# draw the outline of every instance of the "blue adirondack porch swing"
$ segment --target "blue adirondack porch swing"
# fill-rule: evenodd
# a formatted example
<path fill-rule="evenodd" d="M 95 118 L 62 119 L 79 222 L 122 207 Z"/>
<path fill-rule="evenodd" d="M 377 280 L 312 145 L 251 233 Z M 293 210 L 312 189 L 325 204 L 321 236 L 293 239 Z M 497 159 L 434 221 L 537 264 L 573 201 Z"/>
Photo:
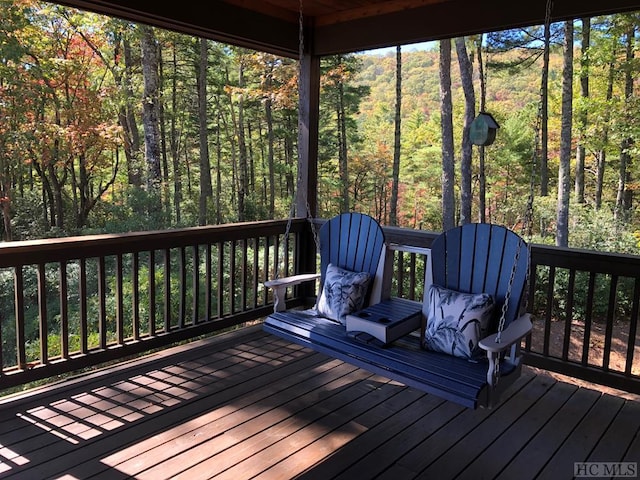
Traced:
<path fill-rule="evenodd" d="M 496 224 L 470 223 L 445 231 L 434 240 L 428 253 L 423 303 L 394 298 L 389 295 L 390 274 L 389 247 L 385 242 L 383 230 L 374 218 L 360 213 L 344 213 L 327 221 L 317 234 L 306 202 L 310 223 L 320 255 L 320 272 L 301 274 L 265 282 L 274 292 L 274 312 L 265 319 L 263 330 L 304 346 L 470 408 L 493 407 L 499 402 L 500 396 L 520 375 L 522 364 L 520 344 L 532 329 L 531 316 L 525 312 L 530 260 L 529 245 L 515 232 Z M 361 312 L 379 314 L 377 318 L 404 321 L 419 317 L 419 328 L 386 342 L 368 332 L 349 329 L 349 320 Z M 286 292 L 288 287 L 320 279 L 316 305 L 311 310 L 286 309 Z M 488 114 L 481 112 L 475 126 L 481 125 L 476 144 L 483 146 L 492 143 L 498 123 L 486 121 Z M 527 216 L 531 214 L 533 198 L 533 183 L 542 111 L 539 107 Z M 303 14 L 301 5 L 299 15 L 299 56 L 303 57 Z M 549 28 L 551 2 L 547 2 L 545 29 Z M 369 280 L 362 290 L 364 276 Z M 338 306 L 332 305 L 338 296 Z"/>
<path fill-rule="evenodd" d="M 436 307 L 430 285 L 425 285 L 425 299 L 419 302 L 390 297 L 382 287 L 386 281 L 385 257 L 388 253 L 383 230 L 374 218 L 359 213 L 347 213 L 336 216 L 325 223 L 318 232 L 321 273 L 281 278 L 265 283 L 276 291 L 275 311 L 265 319 L 263 330 L 273 334 L 410 386 L 471 408 L 491 407 L 497 404 L 501 393 L 517 379 L 521 370 L 520 343 L 532 327 L 529 314 L 523 312 L 529 268 L 529 246 L 519 235 L 502 226 L 491 224 L 467 224 L 444 232 L 433 241 L 428 258 L 433 285 L 448 291 L 445 302 L 441 297 Z M 351 285 L 343 280 L 351 274 L 366 273 L 370 279 L 362 303 L 351 306 L 364 309 L 380 304 L 392 315 L 403 318 L 420 315 L 422 327 L 389 343 L 381 342 L 368 336 L 363 340 L 356 332 L 348 331 L 340 312 L 329 316 L 319 306 L 325 291 L 328 270 L 336 267 L 348 273 L 340 278 L 342 291 L 348 291 Z M 430 321 L 435 321 L 429 309 L 451 316 L 451 296 L 482 294 L 491 298 L 492 304 L 484 330 L 489 335 L 478 339 L 477 349 L 484 355 L 465 358 L 453 353 L 425 348 Z M 318 301 L 312 309 L 285 309 L 284 294 L 288 286 L 320 278 Z M 458 306 L 477 325 L 475 313 L 465 310 L 470 303 L 465 297 Z M 454 332 L 453 339 L 467 338 L 463 332 Z M 450 332 L 453 328 L 445 325 L 441 331 Z"/>

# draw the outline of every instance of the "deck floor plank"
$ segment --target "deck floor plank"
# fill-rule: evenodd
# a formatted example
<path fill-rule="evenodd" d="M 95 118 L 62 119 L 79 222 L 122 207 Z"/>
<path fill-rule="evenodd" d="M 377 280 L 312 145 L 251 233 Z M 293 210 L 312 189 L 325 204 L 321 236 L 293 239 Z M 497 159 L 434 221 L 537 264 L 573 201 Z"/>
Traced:
<path fill-rule="evenodd" d="M 567 465 L 567 459 L 582 459 L 587 458 L 589 454 L 601 440 L 605 430 L 615 418 L 624 403 L 623 399 L 609 395 L 604 395 L 599 397 L 592 407 L 585 415 L 560 448 L 555 451 L 553 456 L 540 474 L 538 478 L 552 480 L 558 477 L 558 472 L 565 474 L 573 473 L 573 465 Z M 570 471 L 563 472 L 568 466 Z"/>
<path fill-rule="evenodd" d="M 590 454 L 587 460 L 591 462 L 618 461 L 623 461 L 626 451 L 634 438 L 640 436 L 640 403 L 626 402 L 622 407 L 619 413 L 611 423 L 600 441 Z M 639 454 L 636 458 L 640 458 Z"/>
<path fill-rule="evenodd" d="M 484 450 L 491 444 L 488 439 L 500 438 L 511 428 L 516 425 L 518 421 L 547 391 L 549 387 L 547 382 L 541 381 L 538 376 L 522 388 L 518 395 L 513 396 L 504 404 L 490 412 L 488 416 L 479 418 L 477 422 L 473 422 L 466 434 L 453 444 L 426 469 L 421 472 L 426 478 L 441 475 L 447 478 L 457 478 L 462 470 L 476 459 L 481 458 Z M 476 412 L 469 412 L 469 416 L 474 419 Z"/>
<path fill-rule="evenodd" d="M 640 402 L 559 381 L 528 368 L 495 409 L 470 410 L 381 377 L 262 332 L 258 325 L 174 348 L 19 395 L 0 399 L 0 479 L 174 480 L 225 479 L 391 479 L 508 479 L 573 478 L 574 461 L 640 462 Z"/>
<path fill-rule="evenodd" d="M 469 465 L 457 475 L 457 480 L 474 480 L 482 478 L 496 478 L 507 464 L 527 447 L 527 443 L 550 419 L 575 391 L 577 387 L 569 384 L 549 382 L 549 389 L 527 411 L 502 434 L 497 437 L 491 434 L 486 436 L 491 442 L 484 442 L 485 448 L 482 453 Z"/>

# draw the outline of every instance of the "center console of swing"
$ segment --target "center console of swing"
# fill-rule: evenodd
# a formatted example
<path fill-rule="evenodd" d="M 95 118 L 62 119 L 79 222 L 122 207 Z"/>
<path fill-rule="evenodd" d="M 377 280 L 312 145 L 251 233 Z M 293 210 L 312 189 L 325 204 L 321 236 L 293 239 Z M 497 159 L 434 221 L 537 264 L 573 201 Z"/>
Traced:
<path fill-rule="evenodd" d="M 346 316 L 346 330 L 351 337 L 361 341 L 367 342 L 372 337 L 386 345 L 420 328 L 421 324 L 422 303 L 402 298 L 392 297 Z"/>

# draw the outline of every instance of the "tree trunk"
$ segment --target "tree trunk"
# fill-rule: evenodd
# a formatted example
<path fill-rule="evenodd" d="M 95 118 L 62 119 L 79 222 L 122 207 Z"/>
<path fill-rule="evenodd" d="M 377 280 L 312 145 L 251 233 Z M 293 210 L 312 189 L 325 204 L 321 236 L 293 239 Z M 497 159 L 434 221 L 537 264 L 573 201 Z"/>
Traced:
<path fill-rule="evenodd" d="M 148 212 L 154 216 L 162 210 L 162 206 L 160 190 L 162 181 L 161 171 L 159 115 L 159 88 L 158 51 L 155 37 L 152 27 L 141 24 L 142 63 L 144 82 L 143 111 L 143 121 L 145 141 L 145 158 L 147 165 L 147 187 L 150 201 Z"/>
<path fill-rule="evenodd" d="M 582 18 L 582 25 L 583 27 L 580 66 L 581 64 L 580 76 L 581 98 L 585 101 L 579 111 L 577 124 L 579 138 L 576 153 L 575 192 L 577 203 L 584 203 L 585 199 L 584 195 L 585 191 L 585 179 L 584 174 L 586 153 L 584 144 L 588 119 L 586 101 L 589 96 L 589 60 L 588 56 L 590 44 L 590 18 Z"/>
<path fill-rule="evenodd" d="M 473 68 L 467 52 L 464 37 L 457 37 L 455 40 L 457 55 L 465 101 L 465 111 L 461 150 L 462 148 L 461 163 L 461 191 L 460 214 L 460 224 L 465 224 L 471 222 L 472 198 L 472 145 L 470 139 L 470 126 L 474 119 L 475 115 L 475 95 L 473 83 Z"/>
<path fill-rule="evenodd" d="M 338 147 L 339 163 L 339 173 L 341 189 L 341 193 L 340 212 L 348 212 L 350 208 L 349 203 L 349 184 L 347 150 L 345 101 L 344 94 L 344 85 L 341 79 L 337 86 L 338 90 L 337 113 L 337 127 L 339 135 Z"/>
<path fill-rule="evenodd" d="M 176 115 L 171 115 L 170 120 L 170 150 L 169 154 L 172 162 L 173 176 L 173 204 L 176 224 L 180 224 L 182 219 L 182 176 L 179 159 L 179 134 L 177 128 Z M 172 52 L 173 56 L 172 60 L 173 68 L 171 94 L 171 99 L 172 111 L 175 112 L 178 110 L 178 95 L 177 72 L 178 59 L 176 53 L 176 46 L 174 42 Z"/>
<path fill-rule="evenodd" d="M 126 34 L 123 38 L 123 48 L 125 65 L 123 78 L 126 103 L 121 112 L 120 123 L 124 131 L 125 143 L 125 155 L 127 162 L 127 173 L 129 185 L 136 187 L 142 187 L 142 175 L 140 163 L 141 146 L 140 137 L 132 103 L 132 101 L 135 97 L 132 86 L 132 69 L 134 66 L 134 62 L 132 58 L 131 45 Z"/>
<path fill-rule="evenodd" d="M 479 189 L 479 196 L 478 200 L 479 204 L 478 210 L 478 220 L 481 224 L 487 222 L 486 215 L 486 185 L 485 162 L 485 149 L 482 144 L 479 148 L 479 169 L 478 173 Z M 481 112 L 486 110 L 486 81 L 484 63 L 482 52 L 484 35 L 480 34 L 477 38 L 476 46 L 478 63 L 478 69 L 480 84 L 480 100 L 479 109 Z"/>
<path fill-rule="evenodd" d="M 402 62 L 401 45 L 396 46 L 396 94 L 395 117 L 394 142 L 394 151 L 392 173 L 392 188 L 390 206 L 390 226 L 398 226 L 398 201 L 399 181 L 401 142 L 401 110 L 402 88 L 402 71 L 401 73 Z"/>
<path fill-rule="evenodd" d="M 549 184 L 548 171 L 548 83 L 550 44 L 551 29 L 549 24 L 544 31 L 544 43 L 543 66 L 541 74 L 541 105 L 540 142 L 540 182 L 541 196 L 548 196 L 548 188 Z"/>
<path fill-rule="evenodd" d="M 560 154 L 559 164 L 558 181 L 557 223 L 556 246 L 567 247 L 569 230 L 568 225 L 569 210 L 571 143 L 572 125 L 572 91 L 573 69 L 573 21 L 565 21 L 565 36 L 563 62 L 562 102 L 561 131 Z"/>
<path fill-rule="evenodd" d="M 242 94 L 238 102 L 238 120 L 237 127 L 238 149 L 238 220 L 241 222 L 247 220 L 247 212 L 246 199 L 249 192 L 248 183 L 248 168 L 247 149 L 244 128 L 244 97 Z M 241 58 L 239 68 L 239 85 L 241 92 L 244 87 L 244 60 Z"/>
<path fill-rule="evenodd" d="M 269 218 L 274 218 L 275 214 L 275 169 L 274 146 L 273 116 L 272 113 L 272 103 L 270 95 L 267 95 L 264 103 L 267 132 L 267 165 L 269 184 L 269 189 L 268 208 Z M 267 89 L 270 90 L 271 82 L 271 77 L 269 74 L 267 82 Z"/>
<path fill-rule="evenodd" d="M 604 185 L 604 175 L 606 163 L 606 146 L 608 142 L 609 125 L 610 117 L 610 111 L 607 107 L 604 113 L 603 126 L 603 130 L 601 134 L 602 140 L 601 144 L 602 146 L 596 155 L 597 159 L 596 176 L 595 208 L 598 210 L 602 207 L 602 197 Z M 615 76 L 617 52 L 618 39 L 614 36 L 611 40 L 612 44 L 610 61 L 608 67 L 608 76 L 605 106 L 609 104 L 613 97 L 613 89 Z"/>
<path fill-rule="evenodd" d="M 445 39 L 440 41 L 440 58 L 439 63 L 440 85 L 441 117 L 442 151 L 442 163 L 443 167 L 442 178 L 442 206 L 443 230 L 447 230 L 455 226 L 455 196 L 454 192 L 455 178 L 453 129 L 452 110 L 451 79 L 451 39 Z"/>
<path fill-rule="evenodd" d="M 208 145 L 208 132 L 207 123 L 208 119 L 207 110 L 207 81 L 208 59 L 208 41 L 202 37 L 199 42 L 200 50 L 199 62 L 197 70 L 198 115 L 199 131 L 199 149 L 200 171 L 200 187 L 199 210 L 199 225 L 205 225 L 207 222 L 207 199 L 212 196 L 211 168 L 210 163 Z"/>
<path fill-rule="evenodd" d="M 631 166 L 632 160 L 629 150 L 633 145 L 633 138 L 627 137 L 622 139 L 620 147 L 619 175 L 615 214 L 617 220 L 628 223 L 633 201 L 633 188 L 627 188 L 633 184 L 633 178 Z M 631 65 L 634 58 L 634 48 L 635 28 L 632 24 L 628 30 L 626 36 L 626 65 Z M 625 82 L 625 105 L 631 105 L 633 94 L 634 80 L 632 74 L 632 68 L 627 67 L 624 74 Z M 635 112 L 629 112 L 627 106 L 627 111 L 624 112 L 624 122 L 626 127 L 631 121 L 631 117 L 635 116 Z"/>

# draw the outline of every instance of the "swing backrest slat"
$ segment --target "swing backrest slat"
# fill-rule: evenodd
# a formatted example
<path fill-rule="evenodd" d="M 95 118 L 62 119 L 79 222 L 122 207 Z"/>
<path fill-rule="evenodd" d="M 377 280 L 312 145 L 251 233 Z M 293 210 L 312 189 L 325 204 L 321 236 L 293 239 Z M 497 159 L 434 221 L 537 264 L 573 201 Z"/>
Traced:
<path fill-rule="evenodd" d="M 384 233 L 378 222 L 368 215 L 354 212 L 337 215 L 325 223 L 318 232 L 318 238 L 320 247 L 321 267 L 321 274 L 320 291 L 322 291 L 327 267 L 330 263 L 344 269 L 356 272 L 368 272 L 373 280 L 375 276 L 385 247 Z M 373 282 L 370 282 L 370 293 Z M 365 303 L 368 304 L 368 295 Z"/>
<path fill-rule="evenodd" d="M 511 291 L 505 315 L 505 327 L 521 314 L 528 279 L 529 259 L 530 254 L 528 245 L 519 235 L 503 226 L 484 223 L 469 223 L 444 232 L 433 241 L 431 247 L 433 278 L 433 283 L 454 290 L 469 293 L 490 293 L 496 303 L 496 323 L 500 316 L 507 292 Z M 516 264 L 513 280 L 510 286 L 510 277 L 515 262 Z"/>

